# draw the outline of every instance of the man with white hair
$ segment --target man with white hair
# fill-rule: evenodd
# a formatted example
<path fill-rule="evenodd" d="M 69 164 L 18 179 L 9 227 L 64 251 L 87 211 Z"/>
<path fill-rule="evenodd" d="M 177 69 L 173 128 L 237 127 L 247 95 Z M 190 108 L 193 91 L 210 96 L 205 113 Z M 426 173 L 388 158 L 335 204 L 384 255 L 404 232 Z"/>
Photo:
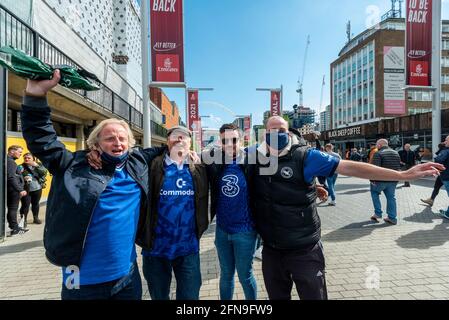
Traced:
<path fill-rule="evenodd" d="M 63 268 L 62 299 L 91 300 L 113 299 L 118 300 L 140 300 L 142 295 L 142 285 L 136 261 L 135 243 L 144 248 L 150 248 L 150 240 L 148 234 L 150 224 L 149 207 L 149 169 L 151 161 L 163 150 L 149 149 L 145 150 L 133 149 L 135 142 L 132 132 L 125 121 L 114 119 L 105 120 L 98 125 L 89 136 L 87 144 L 90 151 L 97 150 L 101 155 L 103 166 L 100 170 L 89 166 L 86 156 L 88 151 L 70 152 L 58 139 L 50 118 L 51 112 L 46 99 L 47 92 L 56 86 L 60 79 L 60 71 L 56 70 L 52 80 L 38 81 L 28 80 L 22 108 L 22 120 L 23 134 L 29 150 L 37 157 L 53 176 L 51 188 L 47 204 L 46 223 L 44 234 L 44 244 L 48 261 Z"/>
<path fill-rule="evenodd" d="M 383 220 L 389 224 L 396 225 L 397 223 L 397 206 L 395 194 L 398 181 L 371 181 L 371 195 L 374 207 L 375 213 L 371 218 L 374 222 L 379 222 L 383 213 L 380 199 L 380 195 L 383 191 L 387 200 L 387 213 L 388 217 Z M 378 152 L 374 155 L 372 164 L 376 166 L 396 171 L 399 171 L 401 167 L 401 158 L 397 152 L 389 147 L 389 142 L 385 139 L 379 139 L 377 143 Z"/>

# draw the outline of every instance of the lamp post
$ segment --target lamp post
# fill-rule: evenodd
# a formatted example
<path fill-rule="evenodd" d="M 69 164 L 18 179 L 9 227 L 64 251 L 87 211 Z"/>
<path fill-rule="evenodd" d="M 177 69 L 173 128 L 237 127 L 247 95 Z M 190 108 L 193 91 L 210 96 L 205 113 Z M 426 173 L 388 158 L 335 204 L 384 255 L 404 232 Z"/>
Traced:
<path fill-rule="evenodd" d="M 149 55 L 149 10 L 149 0 L 141 0 L 141 48 L 142 70 L 142 84 L 143 114 L 143 132 L 144 148 L 148 148 L 151 147 L 151 109 L 149 103 L 149 72 L 150 68 Z"/>
<path fill-rule="evenodd" d="M 256 88 L 256 91 L 262 91 L 267 92 L 267 91 L 271 92 L 276 91 L 276 92 L 280 92 L 280 111 L 281 117 L 283 113 L 283 85 L 281 85 L 280 88 Z M 271 105 L 270 108 L 271 110 Z"/>

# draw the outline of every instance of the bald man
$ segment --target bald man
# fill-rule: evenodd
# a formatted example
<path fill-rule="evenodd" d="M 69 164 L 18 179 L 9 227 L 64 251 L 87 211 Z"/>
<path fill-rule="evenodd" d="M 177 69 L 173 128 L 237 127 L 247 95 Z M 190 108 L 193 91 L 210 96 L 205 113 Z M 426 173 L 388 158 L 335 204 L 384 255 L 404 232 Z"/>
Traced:
<path fill-rule="evenodd" d="M 302 300 L 327 300 L 327 293 L 325 277 L 325 262 L 321 240 L 320 219 L 317 211 L 316 200 L 317 196 L 315 178 L 319 176 L 332 177 L 335 173 L 362 178 L 387 181 L 410 180 L 439 173 L 437 169 L 442 170 L 444 166 L 433 163 L 423 164 L 405 172 L 400 172 L 374 166 L 366 163 L 341 160 L 326 153 L 308 147 L 297 131 L 289 130 L 289 123 L 281 117 L 272 117 L 267 121 L 265 141 L 255 150 L 249 150 L 249 157 L 256 155 L 253 167 L 252 194 L 251 198 L 256 229 L 263 239 L 264 244 L 262 266 L 265 284 L 270 300 L 290 300 L 293 283 L 295 283 L 299 295 Z"/>

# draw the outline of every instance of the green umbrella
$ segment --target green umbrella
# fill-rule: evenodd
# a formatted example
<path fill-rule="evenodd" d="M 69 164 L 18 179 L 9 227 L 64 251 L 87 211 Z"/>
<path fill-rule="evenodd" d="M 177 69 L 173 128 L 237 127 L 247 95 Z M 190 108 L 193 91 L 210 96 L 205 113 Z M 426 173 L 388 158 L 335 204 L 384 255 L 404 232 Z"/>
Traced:
<path fill-rule="evenodd" d="M 71 66 L 65 65 L 51 66 L 34 57 L 30 56 L 25 53 L 10 46 L 0 47 L 0 65 L 6 68 L 11 72 L 21 77 L 33 80 L 51 80 L 55 69 L 59 69 L 61 73 L 61 79 L 59 82 L 62 86 L 73 89 L 79 89 L 89 91 L 100 90 L 100 86 L 95 82 L 99 80 L 95 75 L 84 70 L 75 68 Z"/>

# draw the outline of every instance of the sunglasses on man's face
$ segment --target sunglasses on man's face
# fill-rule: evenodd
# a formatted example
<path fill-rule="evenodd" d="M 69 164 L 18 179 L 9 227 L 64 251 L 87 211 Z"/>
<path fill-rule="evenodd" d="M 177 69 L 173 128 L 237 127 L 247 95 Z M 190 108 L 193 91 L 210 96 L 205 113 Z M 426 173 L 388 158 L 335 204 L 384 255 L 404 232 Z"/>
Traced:
<path fill-rule="evenodd" d="M 222 144 L 224 145 L 228 145 L 226 144 L 233 143 L 231 144 L 236 145 L 238 141 L 238 139 L 237 138 L 234 138 L 230 139 L 222 139 Z"/>

